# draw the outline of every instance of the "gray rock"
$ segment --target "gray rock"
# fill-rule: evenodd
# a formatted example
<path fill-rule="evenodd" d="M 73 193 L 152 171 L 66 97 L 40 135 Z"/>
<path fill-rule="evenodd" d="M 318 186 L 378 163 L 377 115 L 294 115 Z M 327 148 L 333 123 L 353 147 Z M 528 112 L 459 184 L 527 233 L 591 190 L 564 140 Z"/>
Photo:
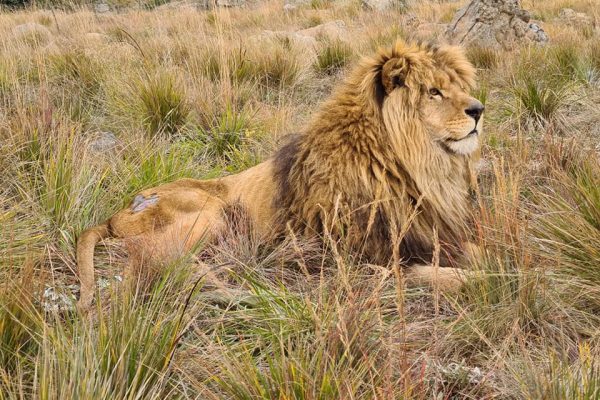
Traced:
<path fill-rule="evenodd" d="M 121 146 L 121 142 L 112 132 L 102 131 L 98 132 L 91 137 L 88 142 L 88 149 L 94 153 L 100 154 L 104 154 L 111 153 L 117 150 Z"/>
<path fill-rule="evenodd" d="M 79 290 L 78 286 L 74 285 L 70 285 L 66 287 L 58 287 L 46 285 L 42 297 L 42 307 L 47 312 L 57 312 L 74 310 L 76 302 L 76 294 Z"/>
<path fill-rule="evenodd" d="M 303 59 L 308 63 L 312 63 L 316 57 L 318 45 L 317 39 L 313 37 L 300 34 L 301 33 L 290 31 L 273 31 L 265 30 L 261 34 L 250 37 L 250 41 L 258 42 L 263 44 L 267 42 L 289 42 L 299 53 L 304 55 Z"/>
<path fill-rule="evenodd" d="M 245 5 L 245 1 L 243 0 L 216 0 L 216 5 L 219 7 L 239 7 Z"/>
<path fill-rule="evenodd" d="M 584 28 L 593 27 L 594 23 L 592 18 L 584 13 L 574 11 L 573 9 L 567 8 L 563 8 L 559 13 L 559 20 L 569 26 L 580 28 Z"/>
<path fill-rule="evenodd" d="M 51 39 L 52 34 L 49 29 L 42 25 L 35 23 L 24 23 L 26 24 L 17 25 L 13 30 L 14 35 L 17 40 L 23 41 L 31 45 L 44 45 L 48 43 Z"/>
<path fill-rule="evenodd" d="M 295 10 L 299 8 L 308 7 L 311 5 L 311 0 L 285 0 L 284 3 L 283 9 L 286 11 L 290 11 Z"/>
<path fill-rule="evenodd" d="M 187 0 L 182 0 L 180 1 L 170 1 L 155 8 L 154 9 L 158 11 L 171 10 L 183 11 L 188 12 L 192 12 L 197 11 L 200 5 L 197 1 Z"/>
<path fill-rule="evenodd" d="M 94 9 L 96 13 L 106 13 L 110 11 L 110 6 L 106 3 L 97 3 L 96 5 L 95 3 Z"/>
<path fill-rule="evenodd" d="M 216 7 L 221 7 L 225 8 L 246 6 L 246 0 L 201 0 L 198 4 L 198 9 L 212 9 Z"/>
<path fill-rule="evenodd" d="M 549 38 L 543 29 L 536 23 L 533 22 L 529 24 L 529 34 L 534 36 L 534 41 L 542 43 L 548 42 Z"/>
<path fill-rule="evenodd" d="M 532 21 L 529 13 L 521 8 L 519 0 L 472 0 L 471 2 L 459 10 L 454 17 L 453 21 L 449 24 L 446 35 L 451 43 L 464 45 L 473 44 L 482 47 L 511 48 L 523 42 L 529 42 L 544 43 L 548 41 L 548 37 L 538 23 Z"/>
<path fill-rule="evenodd" d="M 342 40 L 342 41 L 346 40 L 347 36 L 347 32 L 345 22 L 341 20 L 337 20 L 322 24 L 306 29 L 297 31 L 297 34 L 310 37 L 317 39 Z"/>
<path fill-rule="evenodd" d="M 400 9 L 405 8 L 406 4 L 405 0 L 362 0 L 362 4 L 363 8 L 370 10 L 381 12 L 391 10 Z"/>

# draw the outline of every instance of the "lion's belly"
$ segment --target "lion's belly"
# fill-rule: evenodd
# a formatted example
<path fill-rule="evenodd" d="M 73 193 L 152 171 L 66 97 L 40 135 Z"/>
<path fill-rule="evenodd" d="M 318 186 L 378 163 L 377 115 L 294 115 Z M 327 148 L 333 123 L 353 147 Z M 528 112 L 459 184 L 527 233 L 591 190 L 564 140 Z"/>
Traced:
<path fill-rule="evenodd" d="M 276 211 L 274 207 L 274 198 L 276 194 L 277 188 L 273 175 L 272 161 L 268 160 L 238 174 L 229 176 L 218 180 L 226 185 L 228 189 L 227 198 L 225 202 L 230 205 L 240 205 L 250 218 L 253 228 L 259 237 L 267 237 L 271 234 L 276 223 L 275 219 Z"/>

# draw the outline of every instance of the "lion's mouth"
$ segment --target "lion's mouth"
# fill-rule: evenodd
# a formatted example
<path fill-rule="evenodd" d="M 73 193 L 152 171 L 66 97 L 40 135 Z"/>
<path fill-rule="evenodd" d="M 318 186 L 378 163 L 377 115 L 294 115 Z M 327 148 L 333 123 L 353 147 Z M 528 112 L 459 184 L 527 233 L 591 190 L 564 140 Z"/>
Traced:
<path fill-rule="evenodd" d="M 458 142 L 469 138 L 473 136 L 477 136 L 478 134 L 478 130 L 476 129 L 474 129 L 471 131 L 466 135 L 461 138 L 457 139 L 453 138 L 448 138 L 447 141 L 456 142 Z"/>

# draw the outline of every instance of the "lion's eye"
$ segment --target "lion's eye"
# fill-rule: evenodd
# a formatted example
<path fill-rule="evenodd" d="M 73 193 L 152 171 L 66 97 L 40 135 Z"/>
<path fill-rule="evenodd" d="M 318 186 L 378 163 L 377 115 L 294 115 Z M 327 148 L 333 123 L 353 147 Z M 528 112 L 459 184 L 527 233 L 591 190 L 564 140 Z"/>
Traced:
<path fill-rule="evenodd" d="M 435 88 L 431 88 L 430 90 L 429 88 L 429 94 L 432 96 L 442 96 L 442 94 L 439 89 Z"/>

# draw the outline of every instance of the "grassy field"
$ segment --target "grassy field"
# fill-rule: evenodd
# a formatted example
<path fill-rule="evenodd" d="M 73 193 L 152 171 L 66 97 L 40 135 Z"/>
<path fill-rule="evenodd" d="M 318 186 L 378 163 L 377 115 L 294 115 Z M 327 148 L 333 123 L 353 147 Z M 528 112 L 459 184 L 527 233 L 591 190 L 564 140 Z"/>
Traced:
<path fill-rule="evenodd" d="M 136 191 L 181 177 L 208 178 L 242 170 L 268 157 L 287 133 L 301 131 L 312 112 L 360 56 L 412 33 L 398 23 L 407 11 L 428 23 L 447 23 L 462 2 L 431 1 L 381 15 L 363 10 L 357 2 L 312 1 L 308 7 L 285 13 L 281 1 L 267 1 L 248 9 L 198 11 L 182 6 L 99 14 L 83 9 L 60 11 L 28 10 L 0 13 L 0 376 L 0 399 L 551 399 L 600 399 L 600 35 L 588 26 L 567 26 L 556 18 L 563 6 L 587 13 L 598 25 L 600 16 L 596 0 L 523 1 L 551 37 L 549 46 L 502 51 L 470 47 L 469 56 L 480 70 L 477 95 L 487 106 L 475 238 L 485 251 L 476 276 L 458 296 L 446 297 L 434 290 L 400 288 L 398 274 L 384 266 L 362 265 L 331 242 L 326 248 L 294 238 L 272 247 L 240 234 L 164 269 L 139 296 L 127 297 L 118 289 L 125 253 L 116 242 L 98 248 L 99 302 L 91 316 L 81 316 L 71 308 L 77 291 L 74 246 L 78 233 L 122 208 Z M 313 57 L 290 41 L 270 39 L 261 32 L 304 29 L 335 20 L 345 21 L 342 38 L 319 37 Z M 47 29 L 16 34 L 15 26 L 36 22 Z"/>

